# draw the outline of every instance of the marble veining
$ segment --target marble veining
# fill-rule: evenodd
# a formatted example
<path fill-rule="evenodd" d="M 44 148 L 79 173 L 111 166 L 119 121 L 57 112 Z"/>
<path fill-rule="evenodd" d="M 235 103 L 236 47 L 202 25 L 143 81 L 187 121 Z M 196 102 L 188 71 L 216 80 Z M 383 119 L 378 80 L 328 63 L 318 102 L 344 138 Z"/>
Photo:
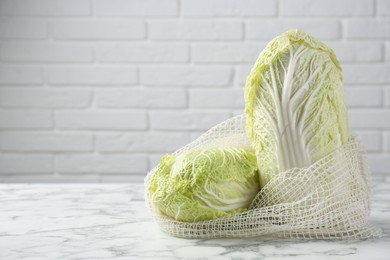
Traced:
<path fill-rule="evenodd" d="M 143 184 L 0 184 L 0 260 L 24 259 L 28 260 L 49 259 L 69 259 L 73 260 L 98 259 L 211 259 L 219 260 L 242 259 L 390 259 L 390 177 L 385 181 L 374 185 L 372 209 L 369 222 L 383 229 L 383 237 L 371 240 L 345 240 L 339 241 L 275 239 L 268 237 L 241 239 L 211 239 L 189 240 L 170 237 L 161 232 L 145 207 L 143 196 Z"/>

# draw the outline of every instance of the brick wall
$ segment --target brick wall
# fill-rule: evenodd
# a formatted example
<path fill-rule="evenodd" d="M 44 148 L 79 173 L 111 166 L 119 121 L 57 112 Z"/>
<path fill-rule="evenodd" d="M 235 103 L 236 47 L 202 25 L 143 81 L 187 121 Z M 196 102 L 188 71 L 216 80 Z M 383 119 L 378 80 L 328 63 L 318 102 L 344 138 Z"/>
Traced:
<path fill-rule="evenodd" d="M 376 179 L 390 173 L 390 0 L 262 0 L 15 0 L 0 0 L 0 182 L 113 181 L 140 181 L 148 170 L 156 164 L 162 154 L 173 151 L 192 140 L 213 125 L 241 112 L 243 108 L 243 83 L 259 53 L 273 37 L 289 29 L 299 28 L 324 41 L 334 49 L 343 66 L 350 124 L 353 131 L 360 134 L 368 150 L 370 163 Z"/>

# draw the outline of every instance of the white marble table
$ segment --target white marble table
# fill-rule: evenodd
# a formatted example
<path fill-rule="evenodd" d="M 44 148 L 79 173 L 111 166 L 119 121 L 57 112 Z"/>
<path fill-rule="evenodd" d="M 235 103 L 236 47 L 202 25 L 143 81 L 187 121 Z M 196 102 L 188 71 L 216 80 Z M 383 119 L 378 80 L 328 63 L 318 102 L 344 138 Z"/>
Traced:
<path fill-rule="evenodd" d="M 26 260 L 51 259 L 70 259 L 74 260 L 97 259 L 209 259 L 217 260 L 228 259 L 377 259 L 390 259 L 390 177 L 388 180 L 375 185 L 370 222 L 382 228 L 384 236 L 380 239 L 357 241 L 331 241 L 273 240 L 269 238 L 197 240 L 188 240 L 170 237 L 160 232 L 144 205 L 142 184 L 0 184 L 0 260 L 22 259 Z"/>

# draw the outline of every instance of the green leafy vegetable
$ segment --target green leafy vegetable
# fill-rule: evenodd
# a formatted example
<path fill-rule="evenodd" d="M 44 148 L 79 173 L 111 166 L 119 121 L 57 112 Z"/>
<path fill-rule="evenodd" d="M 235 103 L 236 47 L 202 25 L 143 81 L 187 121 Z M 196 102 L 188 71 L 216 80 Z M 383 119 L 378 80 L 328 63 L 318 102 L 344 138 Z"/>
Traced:
<path fill-rule="evenodd" d="M 347 114 L 342 85 L 342 77 L 341 68 L 333 51 L 324 44 L 305 33 L 298 30 L 291 30 L 273 39 L 262 52 L 246 81 L 245 93 L 247 121 L 247 132 L 256 151 L 262 187 L 271 179 L 273 175 L 279 172 L 294 168 L 306 167 L 335 150 L 336 147 L 348 141 L 348 129 Z"/>
<path fill-rule="evenodd" d="M 193 222 L 213 219 L 226 216 L 246 210 L 260 189 L 255 152 L 251 149 L 221 148 L 190 151 L 178 156 L 167 155 L 162 158 L 147 186 L 152 205 L 157 211 L 178 221 Z"/>

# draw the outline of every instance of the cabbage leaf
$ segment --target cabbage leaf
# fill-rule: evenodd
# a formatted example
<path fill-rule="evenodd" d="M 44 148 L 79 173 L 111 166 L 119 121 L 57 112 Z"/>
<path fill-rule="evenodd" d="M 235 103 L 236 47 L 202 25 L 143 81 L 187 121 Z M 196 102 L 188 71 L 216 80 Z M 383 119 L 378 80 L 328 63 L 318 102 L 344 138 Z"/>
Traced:
<path fill-rule="evenodd" d="M 178 221 L 191 222 L 209 220 L 245 211 L 260 190 L 255 151 L 252 149 L 230 148 L 214 148 L 210 149 L 193 150 L 178 156 L 168 155 L 162 157 L 160 162 L 147 184 L 148 197 L 154 210 Z"/>
<path fill-rule="evenodd" d="M 294 168 L 306 167 L 334 151 L 336 147 L 348 141 L 348 130 L 347 113 L 342 84 L 342 71 L 334 52 L 320 41 L 299 30 L 291 30 L 273 39 L 261 53 L 246 81 L 245 92 L 246 105 L 245 110 L 247 116 L 246 131 L 256 151 L 260 176 L 261 188 L 277 173 Z"/>

